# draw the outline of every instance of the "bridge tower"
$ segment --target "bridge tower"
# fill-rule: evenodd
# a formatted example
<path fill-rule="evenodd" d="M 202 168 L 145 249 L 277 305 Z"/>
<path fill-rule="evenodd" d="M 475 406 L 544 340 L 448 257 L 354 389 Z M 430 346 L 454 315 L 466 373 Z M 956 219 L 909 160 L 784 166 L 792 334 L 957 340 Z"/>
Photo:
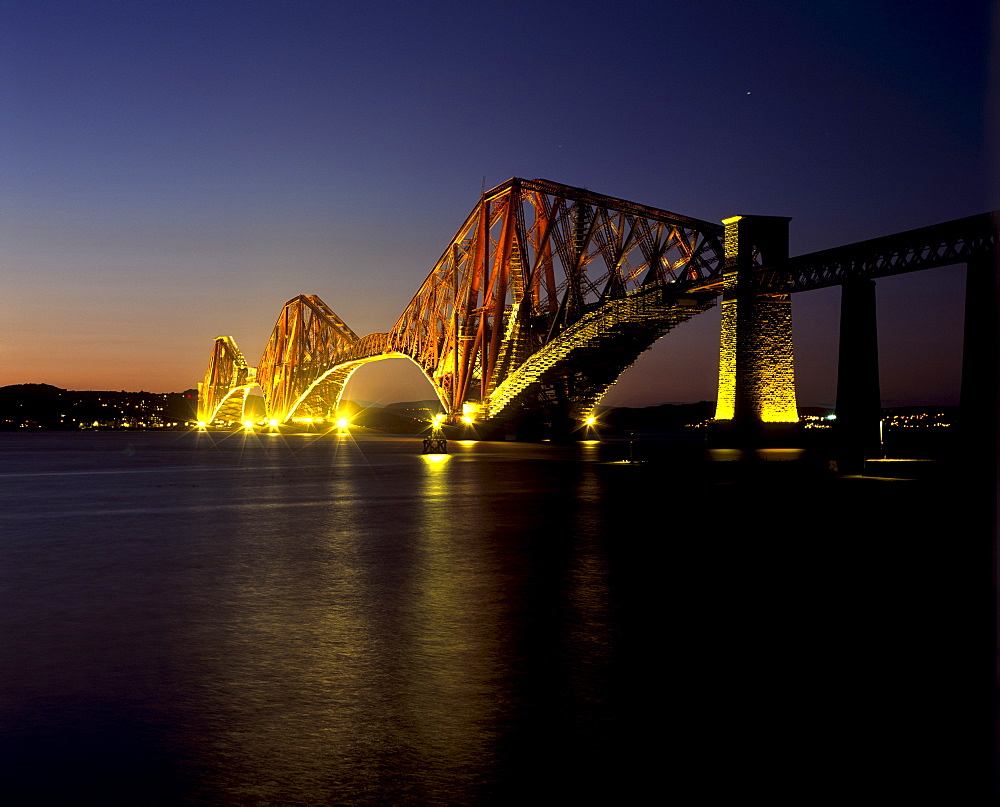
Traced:
<path fill-rule="evenodd" d="M 780 288 L 761 293 L 754 277 L 760 268 L 780 265 L 788 259 L 788 217 L 742 215 L 725 219 L 723 289 L 719 383 L 714 437 L 717 442 L 749 445 L 779 439 L 796 431 L 798 420 L 795 394 L 791 308 L 791 296 Z"/>
<path fill-rule="evenodd" d="M 962 372 L 960 396 L 961 422 L 964 465 L 971 478 L 977 479 L 983 502 L 991 502 L 990 515 L 986 517 L 987 527 L 991 519 L 995 529 L 997 487 L 995 483 L 1000 476 L 1000 453 L 996 452 L 998 424 L 1000 420 L 1000 399 L 998 395 L 998 380 L 1000 376 L 1000 334 L 1000 293 L 1000 212 L 994 212 L 990 217 L 993 234 L 992 247 L 976 257 L 970 257 L 966 263 L 966 290 Z"/>
<path fill-rule="evenodd" d="M 837 438 L 837 462 L 840 473 L 862 474 L 866 458 L 877 458 L 881 456 L 880 418 L 881 411 L 875 281 L 863 277 L 845 281 L 841 286 L 841 304 L 835 434 Z"/>

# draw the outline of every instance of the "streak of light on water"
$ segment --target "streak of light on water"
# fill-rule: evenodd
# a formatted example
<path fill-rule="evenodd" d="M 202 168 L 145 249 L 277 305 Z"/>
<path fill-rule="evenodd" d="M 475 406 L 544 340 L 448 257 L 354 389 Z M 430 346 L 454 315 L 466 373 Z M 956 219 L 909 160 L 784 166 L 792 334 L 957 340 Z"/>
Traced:
<path fill-rule="evenodd" d="M 196 434 L 0 434 L 0 620 L 5 792 L 15 803 L 366 804 L 508 804 L 523 801 L 640 803 L 652 791 L 678 797 L 707 788 L 724 797 L 766 790 L 773 802 L 803 803 L 803 794 L 871 787 L 897 793 L 911 766 L 938 753 L 945 677 L 925 663 L 928 657 L 958 659 L 948 624 L 960 614 L 952 595 L 962 572 L 942 541 L 951 514 L 945 502 L 920 485 L 842 484 L 786 452 L 775 462 L 706 462 L 698 444 L 643 446 L 645 462 L 626 464 L 628 443 L 530 444 L 449 441 L 449 455 L 421 455 L 420 439 Z M 854 762 L 844 761 L 845 734 Z"/>

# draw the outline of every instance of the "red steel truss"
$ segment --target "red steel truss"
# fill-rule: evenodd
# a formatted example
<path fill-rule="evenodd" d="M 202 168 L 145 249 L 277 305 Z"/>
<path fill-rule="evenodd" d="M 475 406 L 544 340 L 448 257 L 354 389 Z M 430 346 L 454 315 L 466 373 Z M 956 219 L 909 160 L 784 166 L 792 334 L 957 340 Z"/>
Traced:
<path fill-rule="evenodd" d="M 545 406 L 591 407 L 638 354 L 671 328 L 713 304 L 714 292 L 692 294 L 689 289 L 721 275 L 722 226 L 545 180 L 513 178 L 483 194 L 392 329 L 360 339 L 315 296 L 299 296 L 285 305 L 256 373 L 271 417 L 284 422 L 299 410 L 321 415 L 335 407 L 346 378 L 364 362 L 403 355 L 416 363 L 430 379 L 445 409 L 457 417 L 467 403 L 475 404 L 483 420 L 509 416 L 518 409 Z M 207 376 L 200 411 L 209 417 L 220 394 Z M 226 374 L 210 365 L 212 380 Z"/>
<path fill-rule="evenodd" d="M 358 340 L 357 335 L 324 303 L 314 295 L 299 295 L 285 304 L 269 339 L 258 367 L 257 380 L 262 390 L 268 415 L 282 421 L 291 417 L 305 398 L 312 392 L 316 384 L 330 369 L 345 361 Z"/>
<path fill-rule="evenodd" d="M 483 195 L 388 335 L 388 349 L 412 357 L 432 379 L 452 413 L 460 411 L 464 401 L 487 402 L 491 394 L 532 354 L 537 353 L 590 311 L 649 286 L 710 277 L 719 270 L 721 226 L 548 181 L 511 179 Z"/>
<path fill-rule="evenodd" d="M 251 386 L 255 369 L 249 367 L 232 337 L 222 336 L 216 338 L 204 380 L 199 386 L 199 396 L 198 415 L 200 421 L 209 422 L 224 414 L 229 415 L 229 419 L 238 419 L 242 418 L 243 398 L 246 390 Z M 224 406 L 228 411 L 223 412 Z M 242 392 L 237 399 L 236 395 Z"/>

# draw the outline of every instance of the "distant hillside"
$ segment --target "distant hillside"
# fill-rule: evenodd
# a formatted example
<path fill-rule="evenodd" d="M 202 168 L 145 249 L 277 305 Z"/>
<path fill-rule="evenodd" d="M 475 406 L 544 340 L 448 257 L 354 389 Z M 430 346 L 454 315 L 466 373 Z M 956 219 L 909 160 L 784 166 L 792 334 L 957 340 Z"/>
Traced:
<path fill-rule="evenodd" d="M 402 402 L 385 405 L 367 404 L 351 401 L 342 401 L 338 410 L 349 417 L 354 425 L 382 432 L 396 434 L 416 434 L 426 431 L 431 416 L 441 408 L 432 411 L 429 405 L 438 403 L 434 401 L 420 401 Z"/>
<path fill-rule="evenodd" d="M 161 393 L 114 391 L 72 391 L 45 384 L 20 384 L 0 387 L 0 430 L 107 428 L 160 428 L 175 423 L 182 426 L 194 421 L 197 402 L 197 391 L 193 388 L 180 393 Z"/>
<path fill-rule="evenodd" d="M 387 404 L 383 407 L 388 410 L 400 413 L 412 413 L 417 416 L 424 414 L 428 417 L 445 411 L 437 399 L 428 399 L 427 400 L 400 402 Z"/>
<path fill-rule="evenodd" d="M 715 402 L 702 401 L 694 404 L 664 404 L 657 406 L 638 408 L 620 407 L 604 409 L 598 408 L 598 417 L 599 429 L 606 429 L 626 431 L 660 432 L 681 429 L 687 426 L 702 423 L 712 418 L 715 411 Z"/>

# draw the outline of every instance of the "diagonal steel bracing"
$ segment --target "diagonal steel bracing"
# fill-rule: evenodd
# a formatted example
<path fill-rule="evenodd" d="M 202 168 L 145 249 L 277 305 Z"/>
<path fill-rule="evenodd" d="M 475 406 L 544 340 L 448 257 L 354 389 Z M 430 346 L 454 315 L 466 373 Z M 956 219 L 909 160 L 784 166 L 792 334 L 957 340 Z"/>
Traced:
<path fill-rule="evenodd" d="M 298 296 L 285 305 L 254 375 L 234 376 L 225 354 L 213 353 L 198 409 L 206 419 L 215 417 L 229 377 L 234 381 L 229 391 L 252 380 L 260 384 L 269 417 L 283 422 L 299 414 L 323 417 L 336 408 L 346 380 L 363 363 L 393 357 L 408 357 L 427 375 L 446 410 L 457 417 L 470 402 L 485 421 L 516 419 L 525 411 L 547 406 L 581 410 L 591 408 L 638 355 L 669 329 L 713 305 L 714 292 L 691 293 L 691 288 L 721 276 L 721 225 L 548 181 L 512 179 L 483 194 L 391 330 L 359 338 L 316 296 Z"/>
<path fill-rule="evenodd" d="M 511 179 L 482 195 L 391 330 L 359 337 L 315 295 L 301 295 L 286 303 L 257 368 L 249 367 L 231 337 L 217 338 L 199 397 L 199 419 L 240 419 L 248 392 L 259 383 L 269 418 L 284 422 L 297 416 L 326 418 L 336 409 L 346 381 L 362 364 L 388 358 L 409 358 L 426 374 L 445 410 L 457 418 L 470 403 L 487 424 L 517 420 L 530 411 L 558 410 L 565 415 L 586 413 L 642 351 L 675 326 L 712 306 L 724 283 L 722 226 L 546 180 Z M 993 212 L 766 264 L 765 256 L 756 255 L 747 279 L 752 296 L 784 298 L 790 293 L 996 256 L 998 213 Z"/>
<path fill-rule="evenodd" d="M 776 264 L 758 267 L 753 279 L 754 288 L 761 294 L 785 294 L 826 288 L 857 280 L 869 280 L 922 270 L 964 263 L 996 253 L 1000 218 L 1000 212 L 995 211 L 796 256 Z M 705 289 L 722 284 L 721 277 L 696 286 Z"/>

